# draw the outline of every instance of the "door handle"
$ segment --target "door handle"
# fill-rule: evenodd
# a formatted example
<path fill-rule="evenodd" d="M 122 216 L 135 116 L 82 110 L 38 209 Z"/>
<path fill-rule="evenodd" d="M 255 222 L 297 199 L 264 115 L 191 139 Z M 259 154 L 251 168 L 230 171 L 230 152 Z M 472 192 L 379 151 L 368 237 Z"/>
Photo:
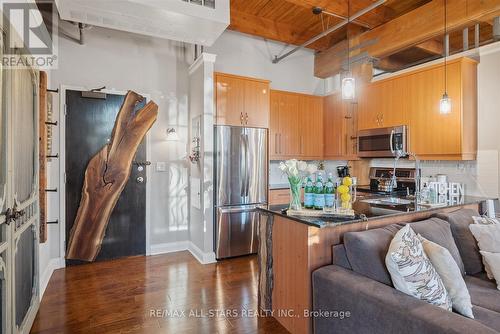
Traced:
<path fill-rule="evenodd" d="M 147 166 L 151 165 L 151 162 L 149 161 L 133 161 L 133 164 L 139 166 Z"/>
<path fill-rule="evenodd" d="M 141 176 L 140 176 L 136 178 L 136 182 L 139 183 L 144 183 L 144 178 Z"/>

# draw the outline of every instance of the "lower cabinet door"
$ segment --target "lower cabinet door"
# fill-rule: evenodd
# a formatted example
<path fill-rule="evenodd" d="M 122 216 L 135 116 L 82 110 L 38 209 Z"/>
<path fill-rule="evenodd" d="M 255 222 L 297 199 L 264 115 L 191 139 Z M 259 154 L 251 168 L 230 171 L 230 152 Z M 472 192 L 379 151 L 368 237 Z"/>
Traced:
<path fill-rule="evenodd" d="M 258 247 L 258 230 L 259 214 L 258 207 L 263 205 L 245 205 L 247 206 L 227 207 L 217 208 L 216 219 L 217 223 L 216 230 L 216 258 L 220 259 L 237 256 L 257 253 Z"/>

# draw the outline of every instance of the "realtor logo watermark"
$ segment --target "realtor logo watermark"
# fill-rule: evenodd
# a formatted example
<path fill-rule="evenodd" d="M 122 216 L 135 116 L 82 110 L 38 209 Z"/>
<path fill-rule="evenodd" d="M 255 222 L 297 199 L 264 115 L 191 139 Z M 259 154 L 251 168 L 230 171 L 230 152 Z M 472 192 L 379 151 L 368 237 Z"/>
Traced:
<path fill-rule="evenodd" d="M 2 58 L 2 65 L 6 68 L 22 68 L 31 67 L 39 69 L 53 69 L 57 68 L 58 34 L 58 17 L 57 10 L 54 3 L 48 0 L 44 0 L 35 2 L 28 2 L 20 0 L 2 1 L 4 37 L 4 50 Z M 45 23 L 42 17 L 46 18 Z"/>

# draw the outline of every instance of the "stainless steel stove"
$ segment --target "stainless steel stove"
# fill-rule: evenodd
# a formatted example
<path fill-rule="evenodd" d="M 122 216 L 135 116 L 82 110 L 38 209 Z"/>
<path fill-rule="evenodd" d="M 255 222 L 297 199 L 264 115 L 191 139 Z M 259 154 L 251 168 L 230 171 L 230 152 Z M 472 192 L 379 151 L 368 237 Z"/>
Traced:
<path fill-rule="evenodd" d="M 387 167 L 370 167 L 370 185 L 365 187 L 361 186 L 356 187 L 358 191 L 363 192 L 383 195 L 392 194 L 413 194 L 415 191 L 415 178 L 416 170 L 411 168 L 397 168 L 396 171 L 397 188 L 391 190 L 390 183 L 393 172 L 393 168 Z"/>

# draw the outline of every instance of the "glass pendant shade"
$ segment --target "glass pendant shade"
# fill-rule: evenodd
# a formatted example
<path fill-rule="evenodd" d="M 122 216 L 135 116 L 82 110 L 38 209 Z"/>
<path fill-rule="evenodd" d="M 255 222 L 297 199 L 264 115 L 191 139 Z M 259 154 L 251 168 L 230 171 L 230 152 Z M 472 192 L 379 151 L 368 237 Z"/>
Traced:
<path fill-rule="evenodd" d="M 440 113 L 443 114 L 447 114 L 451 113 L 451 100 L 448 95 L 447 93 L 444 93 L 440 101 Z"/>
<path fill-rule="evenodd" d="M 341 84 L 342 92 L 342 99 L 346 100 L 350 100 L 355 98 L 355 79 L 352 77 L 347 77 L 342 80 L 342 86 Z"/>

